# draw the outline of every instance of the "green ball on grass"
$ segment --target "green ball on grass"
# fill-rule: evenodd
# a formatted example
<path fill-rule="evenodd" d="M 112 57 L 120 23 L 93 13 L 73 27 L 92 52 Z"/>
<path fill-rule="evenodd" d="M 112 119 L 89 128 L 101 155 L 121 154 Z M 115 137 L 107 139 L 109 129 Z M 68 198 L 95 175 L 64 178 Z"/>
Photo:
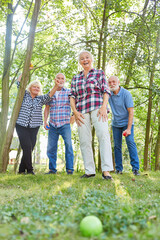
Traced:
<path fill-rule="evenodd" d="M 80 224 L 80 230 L 83 236 L 88 237 L 93 236 L 97 236 L 101 234 L 103 230 L 103 227 L 101 222 L 98 217 L 94 216 L 87 216 L 83 218 Z"/>

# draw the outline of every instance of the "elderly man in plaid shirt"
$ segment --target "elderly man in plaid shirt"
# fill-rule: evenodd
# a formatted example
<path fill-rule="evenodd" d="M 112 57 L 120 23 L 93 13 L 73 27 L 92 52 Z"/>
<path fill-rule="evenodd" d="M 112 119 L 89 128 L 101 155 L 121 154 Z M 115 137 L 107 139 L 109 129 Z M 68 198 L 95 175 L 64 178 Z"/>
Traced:
<path fill-rule="evenodd" d="M 90 52 L 84 51 L 79 54 L 79 62 L 83 69 L 81 72 L 73 77 L 71 85 L 70 101 L 72 110 L 73 110 L 78 127 L 78 131 L 80 142 L 80 146 L 85 168 L 85 174 L 80 178 L 89 178 L 95 176 L 95 166 L 93 157 L 92 144 L 92 138 L 91 123 L 95 128 L 96 134 L 98 138 L 100 147 L 101 162 L 102 174 L 102 178 L 108 180 L 113 180 L 109 172 L 113 170 L 112 154 L 111 147 L 110 138 L 108 129 L 107 112 L 107 106 L 108 100 L 110 93 L 104 73 L 102 70 L 97 70 L 92 67 L 93 58 Z"/>
<path fill-rule="evenodd" d="M 58 144 L 59 135 L 61 135 L 64 141 L 65 145 L 65 152 L 66 168 L 67 174 L 73 174 L 74 169 L 73 168 L 73 163 L 74 157 L 71 138 L 71 132 L 70 121 L 73 122 L 73 117 L 70 117 L 71 109 L 68 94 L 69 96 L 70 90 L 66 88 L 64 88 L 65 79 L 65 75 L 61 73 L 58 73 L 55 78 L 55 82 L 56 84 L 58 80 L 60 82 L 59 87 L 49 103 L 46 106 L 44 112 L 44 126 L 47 131 L 49 128 L 48 138 L 47 155 L 49 159 L 49 172 L 45 174 L 56 174 L 57 170 L 56 168 Z M 50 112 L 50 117 L 49 124 L 48 126 L 47 120 Z"/>

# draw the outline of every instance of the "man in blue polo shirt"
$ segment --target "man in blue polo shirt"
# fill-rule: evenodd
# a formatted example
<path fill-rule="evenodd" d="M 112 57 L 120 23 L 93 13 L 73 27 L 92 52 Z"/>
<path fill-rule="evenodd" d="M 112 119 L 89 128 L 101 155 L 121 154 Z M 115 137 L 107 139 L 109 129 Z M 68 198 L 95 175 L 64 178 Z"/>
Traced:
<path fill-rule="evenodd" d="M 119 85 L 120 83 L 118 77 L 114 76 L 111 76 L 108 80 L 108 84 L 111 92 L 111 96 L 109 99 L 109 103 L 111 107 L 112 113 L 112 126 L 114 142 L 114 149 L 116 174 L 122 174 L 123 169 L 122 158 L 122 134 L 125 136 L 128 149 L 130 157 L 130 161 L 132 168 L 133 174 L 135 175 L 139 175 L 139 161 L 136 144 L 135 145 L 134 138 L 134 132 L 133 111 L 133 107 L 134 109 L 133 103 L 132 96 L 130 92 Z"/>

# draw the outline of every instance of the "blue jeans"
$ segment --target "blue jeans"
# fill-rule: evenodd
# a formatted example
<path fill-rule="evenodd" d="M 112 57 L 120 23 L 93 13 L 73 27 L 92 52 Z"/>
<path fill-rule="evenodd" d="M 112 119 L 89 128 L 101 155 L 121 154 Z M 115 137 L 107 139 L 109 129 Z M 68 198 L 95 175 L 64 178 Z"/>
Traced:
<path fill-rule="evenodd" d="M 58 148 L 57 147 L 59 136 L 60 135 L 61 135 L 64 141 L 65 145 L 65 153 L 66 167 L 66 171 L 72 172 L 74 171 L 73 167 L 73 163 L 74 157 L 72 145 L 71 136 L 71 129 L 70 124 L 66 124 L 58 128 L 53 127 L 50 123 L 50 129 L 48 133 L 48 142 L 47 151 L 47 155 L 49 159 L 49 169 L 54 172 L 58 171 L 56 170 L 57 152 Z"/>
<path fill-rule="evenodd" d="M 114 147 L 115 163 L 116 167 L 115 165 L 116 170 L 121 171 L 123 170 L 122 159 L 122 135 L 123 131 L 127 129 L 127 126 L 121 127 L 116 127 L 112 126 L 114 142 Z M 130 163 L 132 167 L 132 171 L 137 170 L 139 170 L 139 161 L 136 144 L 135 145 L 134 138 L 134 125 L 132 125 L 131 131 L 131 135 L 125 137 L 127 146 L 128 148 L 130 159 Z"/>

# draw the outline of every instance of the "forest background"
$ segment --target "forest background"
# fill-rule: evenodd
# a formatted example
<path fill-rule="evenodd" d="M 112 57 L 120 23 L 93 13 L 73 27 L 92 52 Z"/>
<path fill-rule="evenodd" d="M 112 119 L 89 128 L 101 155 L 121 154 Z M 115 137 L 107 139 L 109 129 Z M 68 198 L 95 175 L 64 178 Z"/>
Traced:
<path fill-rule="evenodd" d="M 159 50 L 160 36 L 160 2 L 157 0 L 86 0 L 35 0 L 37 1 L 29 0 L 0 0 L 0 7 L 0 77 L 1 81 L 0 88 L 1 103 L 0 108 L 0 172 L 5 172 L 7 169 L 10 150 L 15 148 L 14 138 L 13 138 L 15 122 L 21 105 L 25 89 L 28 81 L 36 79 L 41 81 L 43 88 L 43 93 L 47 93 L 53 85 L 55 75 L 59 72 L 65 73 L 67 81 L 66 86 L 70 87 L 72 78 L 80 69 L 77 59 L 80 51 L 84 49 L 91 51 L 94 57 L 94 67 L 103 69 L 107 78 L 112 75 L 118 75 L 122 86 L 129 90 L 132 94 L 134 102 L 135 138 L 138 150 L 140 160 L 141 170 L 159 170 L 160 152 L 160 56 Z M 75 158 L 76 170 L 80 168 L 81 157 L 76 125 L 75 123 L 72 128 L 72 135 Z M 35 151 L 35 161 L 41 165 L 43 160 L 40 155 L 42 147 L 41 146 L 42 139 L 47 139 L 47 132 L 41 127 Z M 59 141 L 59 159 L 64 163 L 64 146 L 61 138 Z M 93 143 L 97 165 L 99 157 L 97 140 L 93 133 Z M 127 149 L 123 141 L 123 151 L 124 161 L 129 162 Z M 18 77 L 22 73 L 21 87 L 18 91 L 15 83 Z M 29 72 L 29 67 L 30 61 L 34 66 L 33 70 Z M 17 148 L 17 162 L 19 158 L 20 147 Z M 111 114 L 109 114 L 109 126 L 111 122 Z"/>

